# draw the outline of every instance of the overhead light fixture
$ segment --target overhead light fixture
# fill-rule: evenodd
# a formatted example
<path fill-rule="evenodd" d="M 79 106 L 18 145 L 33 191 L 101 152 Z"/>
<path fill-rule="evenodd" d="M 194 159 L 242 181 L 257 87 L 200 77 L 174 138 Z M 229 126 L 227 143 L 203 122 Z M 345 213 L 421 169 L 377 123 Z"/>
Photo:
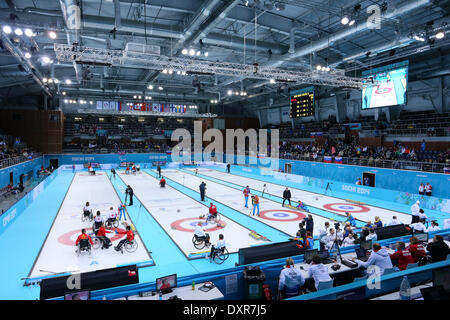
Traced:
<path fill-rule="evenodd" d="M 58 79 L 54 79 L 54 83 L 58 84 L 59 82 L 59 80 Z"/>
<path fill-rule="evenodd" d="M 31 58 L 31 54 L 28 52 L 27 52 L 23 55 L 25 55 L 25 58 L 30 59 Z"/>
<path fill-rule="evenodd" d="M 190 49 L 189 51 L 189 55 L 192 56 L 196 55 L 195 54 L 195 50 L 194 49 Z"/>
<path fill-rule="evenodd" d="M 158 87 L 159 90 L 163 90 L 163 87 L 161 86 Z"/>
<path fill-rule="evenodd" d="M 34 33 L 31 29 L 27 28 L 24 30 L 25 35 L 29 37 L 31 37 L 35 34 Z"/>
<path fill-rule="evenodd" d="M 177 73 L 177 75 L 180 75 L 181 73 L 182 72 L 178 70 Z"/>
<path fill-rule="evenodd" d="M 134 94 L 133 99 L 137 99 L 137 96 L 135 95 Z"/>
<path fill-rule="evenodd" d="M 153 85 L 149 85 L 148 88 L 148 89 L 152 90 L 153 89 Z"/>
<path fill-rule="evenodd" d="M 341 20 L 341 24 L 346 25 L 349 23 L 349 18 L 346 16 L 344 16 Z"/>
<path fill-rule="evenodd" d="M 317 65 L 316 69 L 319 71 L 322 70 L 322 66 L 318 65 Z"/>
<path fill-rule="evenodd" d="M 206 51 L 204 54 L 205 57 L 208 57 L 209 53 Z"/>
<path fill-rule="evenodd" d="M 227 94 L 230 95 L 234 94 L 233 93 L 232 90 L 228 90 Z"/>
<path fill-rule="evenodd" d="M 183 49 L 182 52 L 183 56 L 184 55 L 188 54 L 188 50 L 187 49 Z"/>
<path fill-rule="evenodd" d="M 45 76 L 42 80 L 45 84 L 48 80 Z"/>
<path fill-rule="evenodd" d="M 66 84 L 70 84 L 73 82 L 69 79 L 66 79 L 65 82 Z"/>
<path fill-rule="evenodd" d="M 23 33 L 22 29 L 18 28 L 16 28 L 15 31 L 14 31 L 17 36 L 22 36 L 23 34 Z"/>
<path fill-rule="evenodd" d="M 93 101 L 89 101 L 89 102 L 92 106 L 93 102 Z"/>
<path fill-rule="evenodd" d="M 63 90 L 62 95 L 66 95 L 66 92 L 64 91 Z"/>
<path fill-rule="evenodd" d="M 326 72 L 329 72 L 331 69 L 328 67 L 326 67 Z"/>
<path fill-rule="evenodd" d="M 48 36 L 52 39 L 56 39 L 57 38 L 57 34 L 53 31 L 49 31 L 48 34 Z"/>
<path fill-rule="evenodd" d="M 171 70 L 170 68 L 168 71 L 169 74 L 172 74 L 173 72 L 172 68 Z"/>
<path fill-rule="evenodd" d="M 68 100 L 66 99 L 65 98 L 64 103 L 68 103 Z"/>
<path fill-rule="evenodd" d="M 49 57 L 45 56 L 42 58 L 42 60 L 45 64 L 49 64 L 51 61 Z"/>
<path fill-rule="evenodd" d="M 355 24 L 355 20 L 353 19 L 349 22 L 349 26 L 351 26 Z"/>
<path fill-rule="evenodd" d="M 162 73 L 167 74 L 167 69 L 163 69 L 162 72 Z"/>
<path fill-rule="evenodd" d="M 138 99 L 141 99 L 142 97 L 143 96 L 138 96 Z"/>
<path fill-rule="evenodd" d="M 445 32 L 441 31 L 440 31 L 436 34 L 435 38 L 439 40 L 444 38 L 445 36 Z"/>
<path fill-rule="evenodd" d="M 202 55 L 201 54 L 201 51 L 197 51 L 196 54 L 198 56 Z"/>
<path fill-rule="evenodd" d="M 276 82 L 275 79 L 270 79 L 270 83 L 273 84 Z"/>
<path fill-rule="evenodd" d="M 5 34 L 9 34 L 13 31 L 12 30 L 10 26 L 7 25 L 2 28 L 2 29 Z"/>
<path fill-rule="evenodd" d="M 48 81 L 48 83 L 53 83 L 53 79 L 51 78 L 49 78 Z"/>

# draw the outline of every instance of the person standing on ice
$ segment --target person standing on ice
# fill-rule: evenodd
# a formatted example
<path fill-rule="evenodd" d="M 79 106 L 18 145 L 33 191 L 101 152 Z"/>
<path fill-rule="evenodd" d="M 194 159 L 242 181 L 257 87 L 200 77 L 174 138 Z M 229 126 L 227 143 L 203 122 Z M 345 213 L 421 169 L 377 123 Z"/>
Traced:
<path fill-rule="evenodd" d="M 120 204 L 118 208 L 119 216 L 119 220 L 122 220 L 122 214 L 125 222 L 126 220 L 127 222 L 126 215 L 126 205 L 124 204 Z"/>
<path fill-rule="evenodd" d="M 246 187 L 243 191 L 244 196 L 245 200 L 245 208 L 248 208 L 248 200 L 250 192 L 250 190 L 249 186 L 246 186 Z"/>
<path fill-rule="evenodd" d="M 255 214 L 255 209 L 257 209 L 257 216 L 260 216 L 259 199 L 260 198 L 256 195 L 252 195 L 251 198 L 252 198 L 253 210 L 253 217 Z"/>
<path fill-rule="evenodd" d="M 291 204 L 291 200 L 290 202 L 291 197 L 291 193 L 289 189 L 288 188 L 287 186 L 283 193 L 283 201 L 282 206 L 284 206 L 286 200 L 288 200 L 289 204 L 290 206 Z"/>
<path fill-rule="evenodd" d="M 202 182 L 199 186 L 200 191 L 201 201 L 205 201 L 205 193 L 206 189 L 206 185 L 202 180 Z"/>
<path fill-rule="evenodd" d="M 114 168 L 111 169 L 112 176 L 115 180 L 115 176 L 116 172 Z"/>
<path fill-rule="evenodd" d="M 134 192 L 130 185 L 128 185 L 126 190 L 125 191 L 126 195 L 130 196 L 129 197 L 129 206 L 132 206 L 133 204 L 133 198 Z"/>
<path fill-rule="evenodd" d="M 266 184 L 263 185 L 262 196 L 264 196 L 264 193 L 268 193 L 268 189 L 266 185 Z"/>
<path fill-rule="evenodd" d="M 158 178 L 161 178 L 161 166 L 159 165 L 157 166 Z"/>
<path fill-rule="evenodd" d="M 227 169 L 227 173 L 230 173 L 230 167 L 232 166 L 228 163 L 226 167 Z"/>

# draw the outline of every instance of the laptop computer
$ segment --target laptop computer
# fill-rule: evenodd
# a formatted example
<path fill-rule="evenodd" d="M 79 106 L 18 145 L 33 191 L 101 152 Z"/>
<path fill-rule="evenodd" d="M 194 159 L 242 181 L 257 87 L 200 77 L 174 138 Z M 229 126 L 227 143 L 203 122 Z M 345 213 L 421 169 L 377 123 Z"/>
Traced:
<path fill-rule="evenodd" d="M 317 249 L 313 249 L 311 250 L 306 250 L 304 253 L 304 262 L 308 264 L 312 262 L 312 259 L 314 255 L 318 254 L 318 250 Z"/>
<path fill-rule="evenodd" d="M 328 250 L 324 250 L 322 251 L 321 251 L 317 254 L 319 255 L 321 259 L 321 263 L 326 264 L 336 263 L 335 262 L 335 261 L 329 257 L 329 252 Z"/>
<path fill-rule="evenodd" d="M 427 244 L 429 239 L 429 237 L 428 233 L 419 232 L 415 232 L 414 231 L 413 236 L 417 238 L 419 242 L 423 244 L 423 243 Z"/>
<path fill-rule="evenodd" d="M 367 251 L 365 249 L 361 248 L 357 248 L 356 250 L 355 248 L 355 252 L 356 254 L 358 259 L 364 262 L 366 262 L 369 258 L 369 256 L 367 256 Z"/>

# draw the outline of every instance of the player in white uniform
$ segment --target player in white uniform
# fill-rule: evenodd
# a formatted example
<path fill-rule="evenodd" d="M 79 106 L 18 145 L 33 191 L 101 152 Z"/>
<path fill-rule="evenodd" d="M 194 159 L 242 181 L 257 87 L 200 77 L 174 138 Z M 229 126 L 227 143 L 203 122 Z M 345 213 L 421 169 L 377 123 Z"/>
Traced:
<path fill-rule="evenodd" d="M 226 245 L 223 234 L 219 234 L 219 239 L 215 246 L 213 244 L 211 247 L 210 257 L 210 261 L 211 263 L 217 253 L 215 252 L 221 250 L 222 251 L 225 249 Z"/>
<path fill-rule="evenodd" d="M 110 210 L 108 214 L 108 222 L 112 224 L 116 221 L 117 217 L 117 214 L 113 208 L 114 207 L 110 207 Z"/>
<path fill-rule="evenodd" d="M 88 218 L 92 218 L 93 214 L 92 212 L 92 208 L 90 207 L 90 203 L 88 202 L 86 202 L 86 204 L 83 208 L 83 214 Z"/>
<path fill-rule="evenodd" d="M 97 233 L 97 231 L 101 226 L 104 222 L 104 220 L 102 216 L 101 215 L 100 211 L 97 211 L 96 216 L 94 218 L 94 228 L 93 228 L 95 233 Z"/>
<path fill-rule="evenodd" d="M 198 222 L 198 223 L 195 228 L 194 233 L 194 234 L 197 239 L 198 240 L 202 241 L 202 240 L 206 242 L 204 243 L 208 246 L 210 245 L 209 238 L 210 240 L 209 234 L 205 233 L 205 232 L 202 226 L 202 222 Z"/>

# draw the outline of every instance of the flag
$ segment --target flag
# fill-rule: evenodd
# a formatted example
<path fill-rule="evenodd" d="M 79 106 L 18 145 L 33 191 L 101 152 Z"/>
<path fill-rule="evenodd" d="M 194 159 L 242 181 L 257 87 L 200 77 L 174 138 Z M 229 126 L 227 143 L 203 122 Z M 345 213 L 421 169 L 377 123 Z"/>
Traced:
<path fill-rule="evenodd" d="M 450 168 L 446 167 L 444 167 L 444 173 L 446 174 L 450 174 Z"/>
<path fill-rule="evenodd" d="M 333 162 L 332 161 L 332 157 L 330 156 L 324 156 L 324 162 L 329 163 Z"/>
<path fill-rule="evenodd" d="M 341 163 L 342 165 L 342 157 L 335 157 L 335 163 Z"/>

